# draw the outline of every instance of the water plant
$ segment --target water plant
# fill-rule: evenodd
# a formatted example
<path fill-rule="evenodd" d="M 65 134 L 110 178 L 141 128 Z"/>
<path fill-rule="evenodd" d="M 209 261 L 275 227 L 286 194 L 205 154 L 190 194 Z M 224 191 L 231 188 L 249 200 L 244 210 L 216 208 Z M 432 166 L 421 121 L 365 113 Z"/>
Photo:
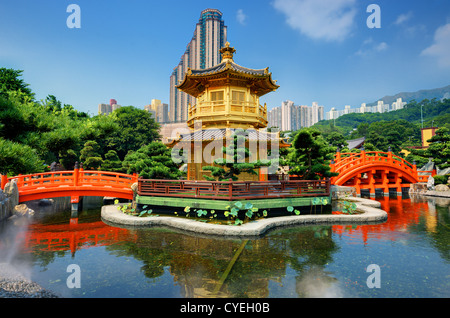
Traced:
<path fill-rule="evenodd" d="M 300 211 L 299 210 L 294 208 L 295 207 L 289 206 L 287 207 L 287 211 L 291 213 L 295 213 L 295 215 L 300 215 Z"/>
<path fill-rule="evenodd" d="M 316 197 L 312 199 L 312 201 L 310 213 L 312 213 L 312 208 L 314 205 L 314 213 L 316 213 L 317 209 L 317 205 L 320 205 L 321 207 L 321 212 L 320 210 L 321 214 L 323 210 L 323 206 L 328 204 L 329 203 L 329 199 L 326 197 L 320 198 L 322 197 Z"/>
<path fill-rule="evenodd" d="M 357 206 L 354 202 L 348 201 L 344 201 L 339 203 L 341 205 L 342 211 L 343 213 L 348 214 L 354 214 L 356 211 Z"/>
<path fill-rule="evenodd" d="M 147 215 L 148 216 L 149 216 L 153 213 L 152 209 L 146 209 L 149 207 L 146 205 L 145 204 L 142 208 L 143 210 L 139 212 L 137 211 L 135 207 L 133 207 L 133 204 L 125 204 L 117 207 L 118 209 L 119 210 L 125 214 L 135 216 L 143 217 Z M 117 204 L 119 200 L 115 200 L 114 203 Z"/>
<path fill-rule="evenodd" d="M 225 217 L 229 218 L 229 224 L 240 225 L 244 223 L 244 221 L 248 221 L 262 217 L 267 217 L 268 213 L 266 209 L 265 211 L 259 212 L 259 208 L 253 206 L 253 204 L 249 202 L 245 203 L 245 206 L 242 202 L 238 201 L 234 203 L 234 206 L 227 206 L 226 209 L 227 209 L 224 213 Z M 244 215 L 244 220 L 239 219 L 239 212 Z M 234 221 L 234 223 L 231 222 Z"/>

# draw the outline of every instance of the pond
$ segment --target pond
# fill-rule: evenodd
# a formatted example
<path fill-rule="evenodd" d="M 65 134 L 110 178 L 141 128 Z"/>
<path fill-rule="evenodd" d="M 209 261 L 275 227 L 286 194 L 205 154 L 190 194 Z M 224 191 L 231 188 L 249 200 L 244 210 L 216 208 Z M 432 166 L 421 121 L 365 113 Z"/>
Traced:
<path fill-rule="evenodd" d="M 286 298 L 309 297 L 367 297 L 450 298 L 450 200 L 434 198 L 377 198 L 389 215 L 387 223 L 373 225 L 302 226 L 275 230 L 258 239 L 245 240 L 198 236 L 163 228 L 129 229 L 109 226 L 101 222 L 99 208 L 79 212 L 77 218 L 71 217 L 70 208 L 58 206 L 56 212 L 43 208 L 29 224 L 14 224 L 8 221 L 0 230 L 0 262 L 11 262 L 34 281 L 63 297 L 74 298 L 119 297 L 182 298 L 187 297 Z M 71 272 L 68 267 L 72 264 L 78 265 L 80 270 L 80 288 L 68 288 L 67 280 Z M 376 272 L 379 287 L 369 288 L 367 281 Z M 371 264 L 376 264 L 378 271 L 366 271 Z"/>

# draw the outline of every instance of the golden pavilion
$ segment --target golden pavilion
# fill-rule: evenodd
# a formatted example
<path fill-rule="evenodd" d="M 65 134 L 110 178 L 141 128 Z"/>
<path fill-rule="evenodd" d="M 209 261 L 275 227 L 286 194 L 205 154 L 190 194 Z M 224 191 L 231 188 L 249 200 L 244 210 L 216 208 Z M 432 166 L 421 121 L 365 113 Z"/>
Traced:
<path fill-rule="evenodd" d="M 267 153 L 271 146 L 284 147 L 290 146 L 280 139 L 279 133 L 270 133 L 265 130 L 267 126 L 267 105 L 261 106 L 259 102 L 260 97 L 279 88 L 268 69 L 251 69 L 236 64 L 233 60 L 233 54 L 237 51 L 227 42 L 221 50 L 222 60 L 220 64 L 207 69 L 194 70 L 189 67 L 184 78 L 176 88 L 196 98 L 196 105 L 189 105 L 187 124 L 192 133 L 182 134 L 168 144 L 169 147 L 180 147 L 186 151 L 187 161 L 187 180 L 205 180 L 204 175 L 210 175 L 210 171 L 205 170 L 201 167 L 214 165 L 213 158 L 223 158 L 222 146 L 226 145 L 224 141 L 231 136 L 236 129 L 244 129 L 247 134 L 246 145 L 250 150 L 252 154 L 249 160 L 260 160 L 267 159 Z M 267 168 L 261 168 L 258 176 L 246 173 L 239 175 L 239 180 L 267 180 Z"/>

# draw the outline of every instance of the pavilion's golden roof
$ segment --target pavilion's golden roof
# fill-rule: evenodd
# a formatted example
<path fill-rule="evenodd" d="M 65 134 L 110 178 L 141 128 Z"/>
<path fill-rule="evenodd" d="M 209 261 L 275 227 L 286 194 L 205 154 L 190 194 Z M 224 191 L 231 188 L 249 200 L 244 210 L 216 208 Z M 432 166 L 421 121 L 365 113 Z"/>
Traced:
<path fill-rule="evenodd" d="M 209 85 L 211 81 L 222 79 L 233 80 L 243 86 L 249 86 L 256 95 L 261 96 L 280 88 L 272 78 L 268 68 L 262 69 L 252 69 L 236 64 L 233 60 L 233 54 L 236 50 L 230 46 L 228 42 L 227 42 L 225 47 L 221 49 L 222 57 L 222 61 L 221 63 L 210 68 L 194 70 L 188 68 L 187 72 L 182 82 L 176 87 L 181 90 L 195 97 L 196 97 L 202 93 L 207 85 Z"/>

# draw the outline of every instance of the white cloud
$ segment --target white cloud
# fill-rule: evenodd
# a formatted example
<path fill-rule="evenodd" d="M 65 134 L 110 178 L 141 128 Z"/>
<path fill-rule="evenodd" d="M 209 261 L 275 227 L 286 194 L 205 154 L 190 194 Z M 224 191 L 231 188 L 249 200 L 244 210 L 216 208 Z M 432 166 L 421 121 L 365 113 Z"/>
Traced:
<path fill-rule="evenodd" d="M 352 30 L 356 13 L 356 0 L 274 0 L 273 5 L 275 8 L 286 15 L 286 21 L 289 26 L 307 36 L 314 39 L 330 41 L 342 41 L 349 36 Z"/>
<path fill-rule="evenodd" d="M 375 46 L 375 50 L 379 52 L 386 50 L 388 47 L 387 43 L 386 42 L 383 42 L 379 43 L 379 44 Z"/>
<path fill-rule="evenodd" d="M 245 22 L 247 17 L 244 13 L 242 9 L 239 9 L 237 12 L 236 17 L 237 21 L 242 25 L 245 25 Z"/>
<path fill-rule="evenodd" d="M 367 38 L 369 39 L 364 40 L 362 44 L 362 46 L 355 54 L 355 55 L 360 56 L 368 56 L 377 52 L 381 52 L 387 50 L 389 46 L 386 42 L 382 42 L 378 43 L 374 42 L 372 38 Z"/>
<path fill-rule="evenodd" d="M 435 57 L 439 65 L 443 67 L 450 67 L 450 22 L 438 28 L 435 33 L 434 38 L 434 42 L 432 45 L 421 52 L 421 56 L 426 56 Z"/>
<path fill-rule="evenodd" d="M 394 24 L 399 25 L 400 25 L 412 18 L 413 14 L 411 11 L 407 13 L 399 15 L 394 23 Z"/>

